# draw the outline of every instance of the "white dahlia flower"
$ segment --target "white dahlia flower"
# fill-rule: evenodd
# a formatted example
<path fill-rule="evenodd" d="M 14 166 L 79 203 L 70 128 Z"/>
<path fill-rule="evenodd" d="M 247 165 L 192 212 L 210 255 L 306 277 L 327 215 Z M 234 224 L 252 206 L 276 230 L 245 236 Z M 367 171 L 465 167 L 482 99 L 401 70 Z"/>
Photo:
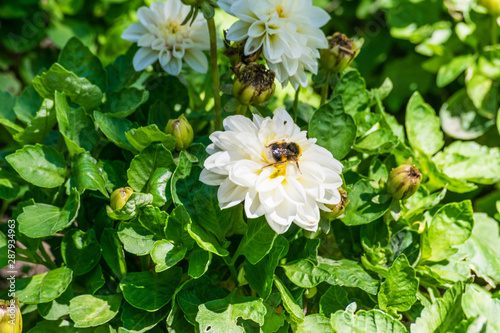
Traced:
<path fill-rule="evenodd" d="M 207 73 L 208 61 L 203 51 L 210 49 L 208 28 L 207 23 L 202 14 L 198 14 L 192 25 L 188 24 L 182 25 L 181 24 L 189 12 L 191 7 L 182 4 L 180 0 L 166 0 L 167 2 L 159 1 L 152 3 L 150 7 L 140 7 L 137 13 L 139 23 L 132 24 L 123 33 L 121 37 L 128 41 L 136 43 L 140 47 L 133 59 L 133 66 L 136 71 L 141 71 L 158 60 L 163 69 L 171 75 L 178 75 L 181 70 L 183 60 L 196 71 L 202 73 Z"/>
<path fill-rule="evenodd" d="M 232 207 L 244 201 L 244 208 L 248 218 L 255 218 L 264 215 L 272 228 L 278 233 L 284 233 L 293 222 L 305 229 L 313 231 L 317 230 L 320 217 L 320 209 L 329 212 L 331 211 L 325 206 L 339 203 L 341 199 L 338 189 L 342 184 L 342 164 L 334 158 L 328 150 L 315 144 L 316 139 L 307 139 L 307 131 L 301 131 L 284 109 L 278 109 L 273 118 L 254 115 L 253 121 L 241 115 L 229 116 L 224 121 L 225 131 L 214 132 L 210 137 L 212 142 L 206 149 L 210 155 L 204 163 L 204 168 L 199 179 L 207 185 L 219 186 L 218 198 L 221 209 Z"/>
<path fill-rule="evenodd" d="M 275 71 L 277 77 L 284 87 L 290 80 L 295 89 L 301 84 L 304 88 L 309 84 L 305 70 L 316 73 L 318 68 L 319 49 L 327 48 L 328 44 L 325 35 L 319 28 L 326 24 L 331 17 L 324 10 L 312 5 L 312 0 L 219 0 L 218 5 L 224 10 L 240 19 L 229 28 L 226 38 L 235 42 L 244 41 L 244 53 L 248 56 L 261 48 L 270 69 Z"/>

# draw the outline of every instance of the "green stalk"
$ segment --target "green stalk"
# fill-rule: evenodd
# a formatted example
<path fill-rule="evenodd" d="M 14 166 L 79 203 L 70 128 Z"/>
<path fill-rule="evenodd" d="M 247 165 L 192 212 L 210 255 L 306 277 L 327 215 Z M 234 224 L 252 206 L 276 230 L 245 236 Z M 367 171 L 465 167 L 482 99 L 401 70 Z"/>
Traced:
<path fill-rule="evenodd" d="M 299 97 L 301 86 L 299 85 L 295 93 L 294 104 L 293 103 L 294 115 L 294 121 L 296 122 L 298 114 Z"/>
<path fill-rule="evenodd" d="M 497 45 L 498 36 L 497 25 L 498 25 L 497 20 L 497 16 L 495 15 L 491 15 L 491 38 L 491 46 L 493 47 Z M 491 55 L 492 61 L 493 59 L 493 53 L 492 51 Z"/>
<path fill-rule="evenodd" d="M 219 78 L 219 73 L 217 61 L 217 40 L 215 22 L 213 17 L 207 20 L 209 32 L 210 40 L 210 59 L 212 74 L 213 91 L 214 99 L 214 127 L 215 131 L 222 130 L 221 113 L 220 83 Z"/>
<path fill-rule="evenodd" d="M 327 73 L 326 81 L 322 88 L 321 97 L 321 101 L 320 106 L 324 104 L 326 101 L 328 96 L 330 77 L 331 73 L 329 70 Z"/>
<path fill-rule="evenodd" d="M 43 242 L 41 242 L 40 245 L 40 251 L 42 255 L 43 258 L 47 264 L 46 266 L 52 269 L 56 269 L 57 267 L 50 257 L 50 256 L 46 251 L 44 247 Z M 52 267 L 49 267 L 50 266 Z"/>
<path fill-rule="evenodd" d="M 226 257 L 222 257 L 224 261 L 229 268 L 230 272 L 236 286 L 237 288 L 238 284 L 238 274 L 235 268 L 234 263 L 230 258 L 229 256 L 224 256 Z"/>
<path fill-rule="evenodd" d="M 248 105 L 241 104 L 238 110 L 237 114 L 245 116 L 247 112 L 248 108 Z"/>

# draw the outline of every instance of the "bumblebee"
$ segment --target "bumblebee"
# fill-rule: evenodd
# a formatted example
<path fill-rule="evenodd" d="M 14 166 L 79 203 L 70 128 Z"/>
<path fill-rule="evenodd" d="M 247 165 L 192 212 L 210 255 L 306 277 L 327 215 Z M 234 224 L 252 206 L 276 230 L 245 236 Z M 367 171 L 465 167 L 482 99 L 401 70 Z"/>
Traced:
<path fill-rule="evenodd" d="M 300 155 L 300 146 L 293 142 L 287 142 L 281 141 L 283 142 L 279 142 L 271 143 L 265 147 L 269 149 L 270 156 L 275 162 L 270 164 L 264 167 L 280 165 L 287 163 L 288 161 L 292 161 L 296 163 L 298 170 L 300 171 L 299 163 L 298 162 L 298 158 Z"/>

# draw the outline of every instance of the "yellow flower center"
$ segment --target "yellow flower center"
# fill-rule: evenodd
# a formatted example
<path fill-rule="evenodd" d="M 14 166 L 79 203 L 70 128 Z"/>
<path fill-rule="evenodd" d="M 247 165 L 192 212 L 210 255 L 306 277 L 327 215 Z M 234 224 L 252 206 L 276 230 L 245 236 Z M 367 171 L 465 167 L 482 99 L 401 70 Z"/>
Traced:
<path fill-rule="evenodd" d="M 283 7 L 280 5 L 276 7 L 276 12 L 277 12 L 279 17 L 282 18 L 286 18 L 287 16 L 285 15 Z"/>

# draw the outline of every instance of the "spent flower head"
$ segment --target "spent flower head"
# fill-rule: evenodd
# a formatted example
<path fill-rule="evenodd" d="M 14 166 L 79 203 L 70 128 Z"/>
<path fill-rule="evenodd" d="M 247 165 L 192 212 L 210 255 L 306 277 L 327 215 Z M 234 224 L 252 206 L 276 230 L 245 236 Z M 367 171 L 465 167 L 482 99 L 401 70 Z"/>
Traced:
<path fill-rule="evenodd" d="M 342 201 L 338 189 L 342 184 L 342 164 L 334 158 L 329 151 L 315 143 L 317 139 L 307 139 L 307 131 L 301 131 L 286 111 L 280 108 L 275 113 L 273 118 L 254 115 L 253 121 L 241 115 L 227 117 L 224 121 L 224 131 L 213 132 L 210 137 L 212 142 L 206 149 L 210 155 L 204 163 L 204 168 L 199 179 L 207 185 L 219 186 L 218 193 L 219 204 L 222 209 L 232 207 L 244 201 L 244 207 L 247 217 L 254 218 L 264 215 L 271 227 L 278 233 L 283 233 L 289 228 L 292 222 L 307 230 L 316 231 L 320 218 L 320 210 L 331 211 L 325 205 L 334 205 Z"/>
<path fill-rule="evenodd" d="M 248 105 L 257 105 L 265 103 L 274 95 L 275 87 L 274 78 L 275 80 L 275 74 L 272 70 L 267 70 L 263 64 L 252 63 L 248 65 L 243 65 L 239 68 L 235 70 L 235 79 L 232 90 L 233 95 L 238 99 L 241 104 Z"/>
<path fill-rule="evenodd" d="M 329 71 L 338 73 L 347 68 L 359 53 L 364 41 L 363 39 L 355 40 L 347 38 L 346 35 L 337 32 L 327 38 L 328 42 L 328 48 L 320 50 L 321 57 L 320 62 L 322 66 Z"/>
<path fill-rule="evenodd" d="M 140 47 L 133 59 L 133 66 L 136 71 L 141 71 L 158 60 L 162 68 L 171 75 L 178 75 L 181 70 L 183 61 L 196 71 L 202 73 L 207 73 L 208 62 L 203 51 L 210 49 L 208 29 L 206 21 L 201 14 L 197 15 L 191 24 L 182 24 L 192 7 L 182 4 L 180 0 L 167 0 L 153 2 L 150 7 L 140 7 L 137 13 L 139 23 L 132 24 L 123 33 L 121 37 L 128 41 L 136 43 Z"/>
<path fill-rule="evenodd" d="M 278 80 L 285 86 L 289 81 L 296 89 L 300 84 L 305 88 L 308 84 L 306 70 L 317 74 L 319 53 L 318 49 L 324 48 L 328 46 L 324 33 L 319 29 L 331 18 L 324 10 L 312 5 L 312 0 L 237 0 L 233 2 L 224 0 L 218 2 L 219 6 L 227 12 L 239 18 L 228 30 L 227 39 L 236 42 L 244 41 L 244 54 L 249 55 L 261 50 L 269 68 L 275 72 Z"/>

